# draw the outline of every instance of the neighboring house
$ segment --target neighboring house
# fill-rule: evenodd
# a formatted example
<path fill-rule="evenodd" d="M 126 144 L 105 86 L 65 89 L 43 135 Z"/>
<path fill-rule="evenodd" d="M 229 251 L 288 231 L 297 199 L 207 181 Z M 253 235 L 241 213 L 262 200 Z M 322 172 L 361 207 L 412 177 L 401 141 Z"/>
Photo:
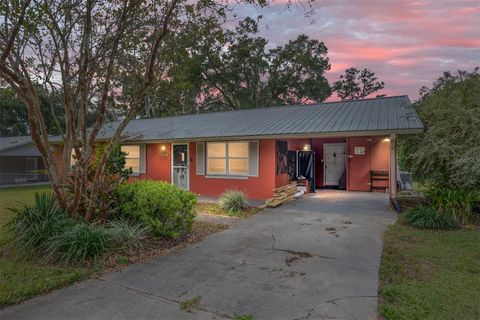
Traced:
<path fill-rule="evenodd" d="M 34 145 L 30 136 L 20 136 L 18 137 L 8 137 L 0 138 L 0 185 L 10 185 L 30 183 L 47 182 L 48 178 L 45 172 L 44 163 L 39 151 Z"/>
<path fill-rule="evenodd" d="M 124 131 L 121 148 L 128 153 L 127 166 L 132 167 L 134 174 L 131 180 L 142 179 L 164 180 L 200 195 L 217 196 L 228 189 L 243 190 L 251 199 L 265 199 L 271 196 L 273 190 L 297 178 L 298 174 L 292 173 L 292 165 L 311 172 L 314 188 L 342 186 L 348 190 L 371 191 L 372 171 L 380 175 L 379 181 L 374 182 L 377 190 L 389 190 L 391 198 L 396 195 L 397 183 L 396 135 L 420 133 L 424 128 L 406 95 L 361 100 L 336 102 L 311 105 L 271 107 L 232 111 L 139 120 L 132 120 Z M 119 122 L 105 124 L 99 136 L 99 140 L 110 137 Z M 305 154 L 309 160 L 303 164 Z"/>

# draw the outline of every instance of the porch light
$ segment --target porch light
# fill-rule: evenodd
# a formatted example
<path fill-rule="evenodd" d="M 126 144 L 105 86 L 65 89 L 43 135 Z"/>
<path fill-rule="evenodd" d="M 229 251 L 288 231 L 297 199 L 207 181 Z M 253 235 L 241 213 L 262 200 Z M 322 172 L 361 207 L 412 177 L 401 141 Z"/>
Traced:
<path fill-rule="evenodd" d="M 382 141 L 386 142 L 390 142 L 390 138 L 389 137 L 385 137 Z"/>
<path fill-rule="evenodd" d="M 165 145 L 161 145 L 161 151 L 166 151 L 166 146 Z"/>
<path fill-rule="evenodd" d="M 305 144 L 303 148 L 304 151 L 309 151 L 310 149 L 310 144 Z"/>

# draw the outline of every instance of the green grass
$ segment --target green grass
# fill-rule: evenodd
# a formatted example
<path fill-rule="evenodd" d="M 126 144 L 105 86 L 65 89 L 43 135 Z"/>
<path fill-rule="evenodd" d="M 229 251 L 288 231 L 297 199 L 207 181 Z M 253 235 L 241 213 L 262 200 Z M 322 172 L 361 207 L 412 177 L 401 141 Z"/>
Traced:
<path fill-rule="evenodd" d="M 228 212 L 222 209 L 219 204 L 215 203 L 205 202 L 199 202 L 201 203 L 197 203 L 196 208 L 197 212 L 201 212 L 210 214 L 227 216 L 231 216 L 243 218 L 249 217 L 257 213 L 262 210 L 261 209 L 256 207 L 253 207 L 246 210 L 234 212 Z"/>
<path fill-rule="evenodd" d="M 457 231 L 431 231 L 419 230 L 397 223 L 389 228 L 384 237 L 384 248 L 380 271 L 380 297 L 379 314 L 387 319 L 480 319 L 480 229 L 464 229 Z"/>
<path fill-rule="evenodd" d="M 75 268 L 42 264 L 27 258 L 23 252 L 17 252 L 9 246 L 12 239 L 5 225 L 12 217 L 13 213 L 6 208 L 21 208 L 25 205 L 33 205 L 35 192 L 50 191 L 50 186 L 30 186 L 28 187 L 20 187 L 0 189 L 0 302 L 0 306 L 5 305 L 13 304 L 55 288 L 63 286 L 87 277 L 89 272 L 84 268 Z"/>

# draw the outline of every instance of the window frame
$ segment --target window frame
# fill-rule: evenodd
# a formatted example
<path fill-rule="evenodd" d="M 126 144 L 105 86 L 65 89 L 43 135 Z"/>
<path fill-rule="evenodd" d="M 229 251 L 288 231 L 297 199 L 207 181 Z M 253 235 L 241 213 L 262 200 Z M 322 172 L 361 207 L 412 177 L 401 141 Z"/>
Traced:
<path fill-rule="evenodd" d="M 250 159 L 249 141 L 213 141 L 209 142 L 206 142 L 205 152 L 206 164 L 206 176 L 218 176 L 241 177 L 248 177 L 249 175 Z M 247 154 L 246 157 L 230 157 L 230 143 L 245 143 L 246 145 Z M 230 172 L 230 165 L 229 163 L 231 159 L 244 159 L 247 161 L 246 166 L 246 173 L 234 172 Z M 214 156 L 210 157 L 209 155 L 208 148 L 209 144 L 216 144 L 220 143 L 225 144 L 225 157 L 218 157 Z M 209 165 L 210 159 L 225 159 L 225 172 L 223 173 L 209 172 Z"/>
<path fill-rule="evenodd" d="M 134 171 L 132 166 L 132 173 L 129 175 L 134 176 L 139 176 L 141 172 L 141 160 L 142 156 L 141 152 L 141 145 L 139 144 L 125 144 L 120 146 L 120 151 L 126 153 L 125 160 L 130 159 L 138 159 L 138 172 Z M 122 150 L 122 147 L 132 147 L 130 146 L 134 146 L 138 147 L 138 158 L 130 157 L 129 159 L 128 154 L 128 153 Z M 124 168 L 124 169 L 128 169 L 126 166 L 126 162 Z"/>

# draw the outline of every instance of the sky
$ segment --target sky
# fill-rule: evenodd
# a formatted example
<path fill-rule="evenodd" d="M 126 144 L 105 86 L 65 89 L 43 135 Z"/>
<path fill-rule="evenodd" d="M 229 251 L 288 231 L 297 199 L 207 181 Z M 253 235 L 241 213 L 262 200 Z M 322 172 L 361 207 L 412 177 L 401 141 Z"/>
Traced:
<path fill-rule="evenodd" d="M 301 8 L 302 3 L 295 2 L 291 9 L 286 9 L 284 1 L 277 0 L 267 8 L 260 9 L 250 6 L 242 6 L 239 11 L 241 17 L 262 15 L 260 36 L 267 38 L 271 46 L 282 45 L 303 33 L 313 38 L 324 42 L 328 49 L 331 69 L 325 76 L 332 84 L 346 68 L 353 67 L 359 69 L 368 68 L 376 73 L 379 79 L 385 82 L 385 87 L 380 93 L 391 96 L 407 94 L 413 102 L 418 98 L 418 90 L 423 86 L 429 87 L 444 71 L 471 70 L 480 64 L 480 0 L 466 1 L 459 0 L 405 1 L 400 0 L 354 1 L 341 0 L 335 1 L 316 0 L 311 17 L 305 17 L 305 10 Z M 328 100 L 338 100 L 335 94 Z"/>

